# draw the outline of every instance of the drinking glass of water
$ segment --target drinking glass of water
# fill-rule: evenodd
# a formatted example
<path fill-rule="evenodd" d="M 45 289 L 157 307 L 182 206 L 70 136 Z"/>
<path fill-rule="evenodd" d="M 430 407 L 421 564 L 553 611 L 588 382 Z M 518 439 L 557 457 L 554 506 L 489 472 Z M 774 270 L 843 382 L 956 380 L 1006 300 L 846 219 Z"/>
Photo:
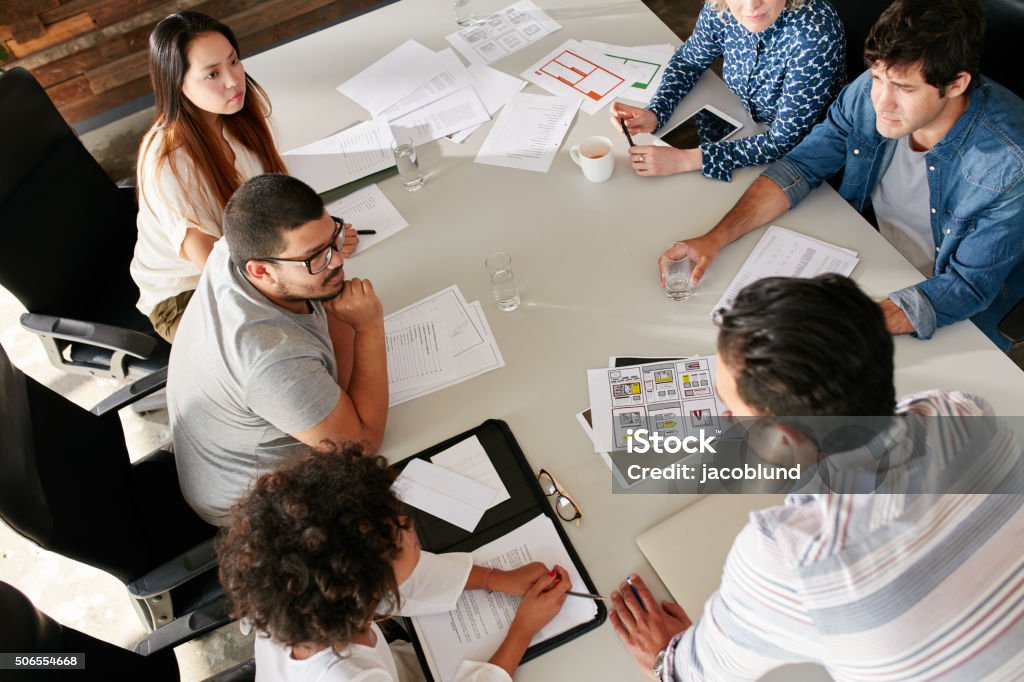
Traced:
<path fill-rule="evenodd" d="M 691 296 L 691 286 L 690 281 L 692 270 L 692 264 L 688 250 L 676 258 L 666 257 L 665 291 L 668 298 L 675 301 L 685 301 Z M 674 244 L 668 248 L 672 248 L 677 244 Z"/>
<path fill-rule="evenodd" d="M 420 170 L 415 146 L 411 137 L 407 136 L 396 135 L 392 149 L 401 181 L 406 190 L 411 192 L 420 189 L 424 183 L 424 178 Z"/>
<path fill-rule="evenodd" d="M 496 252 L 489 255 L 485 260 L 485 265 L 490 273 L 491 289 L 499 309 L 507 312 L 515 310 L 519 307 L 521 300 L 516 278 L 511 269 L 511 256 L 505 252 Z"/>
<path fill-rule="evenodd" d="M 474 22 L 475 18 L 472 7 L 472 0 L 453 0 L 454 11 L 456 22 L 459 26 L 464 27 L 471 26 Z"/>

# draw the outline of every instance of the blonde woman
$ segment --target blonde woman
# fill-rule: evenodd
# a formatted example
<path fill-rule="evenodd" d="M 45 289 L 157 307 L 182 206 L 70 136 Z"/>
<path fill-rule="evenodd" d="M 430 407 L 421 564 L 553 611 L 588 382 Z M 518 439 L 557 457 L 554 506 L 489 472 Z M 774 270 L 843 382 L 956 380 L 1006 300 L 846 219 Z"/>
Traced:
<path fill-rule="evenodd" d="M 754 121 L 769 124 L 766 132 L 740 139 L 702 143 L 698 148 L 683 149 L 661 146 L 633 146 L 630 151 L 633 168 L 641 176 L 657 176 L 699 170 L 707 177 L 730 181 L 733 169 L 776 161 L 797 144 L 823 116 L 831 103 L 845 84 L 845 36 L 839 16 L 827 0 L 707 0 L 692 34 L 682 45 L 667 66 L 657 92 L 644 109 L 616 102 L 612 106 L 612 123 L 618 130 L 620 117 L 632 134 L 653 132 L 663 126 L 706 69 L 719 57 L 724 57 L 723 76 L 726 85 L 741 100 Z"/>

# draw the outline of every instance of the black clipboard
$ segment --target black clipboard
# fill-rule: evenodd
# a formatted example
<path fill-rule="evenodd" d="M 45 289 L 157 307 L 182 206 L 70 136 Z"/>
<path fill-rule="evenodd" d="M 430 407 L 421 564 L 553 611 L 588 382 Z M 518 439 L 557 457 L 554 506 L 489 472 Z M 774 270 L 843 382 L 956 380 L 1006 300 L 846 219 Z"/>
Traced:
<path fill-rule="evenodd" d="M 470 532 L 418 509 L 409 508 L 422 547 L 432 552 L 470 552 L 510 532 L 542 513 L 551 519 L 562 543 L 590 593 L 597 593 L 596 587 L 566 534 L 563 524 L 539 486 L 533 471 L 505 421 L 491 419 L 474 428 L 452 437 L 393 465 L 399 471 L 412 459 L 429 459 L 433 456 L 472 436 L 476 436 L 487 453 L 510 495 L 509 499 L 487 510 L 475 530 Z M 530 660 L 600 626 L 608 616 L 604 602 L 597 600 L 597 614 L 594 619 L 528 648 L 521 662 Z M 403 619 L 428 682 L 435 682 L 414 627 L 408 619 Z"/>

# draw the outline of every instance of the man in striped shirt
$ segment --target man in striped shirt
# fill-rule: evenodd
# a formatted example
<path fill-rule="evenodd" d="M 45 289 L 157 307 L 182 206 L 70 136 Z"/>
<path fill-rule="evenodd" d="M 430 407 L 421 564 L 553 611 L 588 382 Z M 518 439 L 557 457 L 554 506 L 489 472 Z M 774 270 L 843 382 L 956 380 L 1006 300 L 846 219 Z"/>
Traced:
<path fill-rule="evenodd" d="M 987 494 L 943 494 L 949 487 L 904 480 L 904 488 L 916 494 L 790 494 L 784 505 L 753 514 L 729 553 L 719 590 L 706 603 L 704 617 L 694 625 L 678 605 L 664 602 L 660 608 L 640 578 L 632 579 L 646 610 L 627 586 L 613 596 L 612 625 L 640 666 L 655 680 L 754 680 L 770 670 L 788 663 L 822 663 L 837 680 L 903 681 L 948 680 L 1024 680 L 1024 474 L 1019 445 L 983 399 L 956 392 L 928 391 L 896 402 L 893 386 L 893 345 L 878 307 L 848 279 L 830 274 L 812 280 L 771 278 L 747 286 L 721 322 L 717 388 L 736 416 L 855 416 L 916 415 L 932 430 L 908 432 L 897 418 L 886 433 L 895 450 L 919 450 L 924 442 L 945 469 L 956 470 L 959 480 L 981 481 Z"/>

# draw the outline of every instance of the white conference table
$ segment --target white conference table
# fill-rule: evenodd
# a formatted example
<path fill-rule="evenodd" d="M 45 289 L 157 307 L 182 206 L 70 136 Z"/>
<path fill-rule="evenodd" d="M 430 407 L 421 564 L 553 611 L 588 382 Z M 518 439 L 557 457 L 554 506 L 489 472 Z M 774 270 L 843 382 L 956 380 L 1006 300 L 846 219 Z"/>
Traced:
<path fill-rule="evenodd" d="M 565 529 L 599 590 L 607 595 L 633 570 L 649 579 L 658 598 L 669 597 L 633 541 L 639 533 L 697 500 L 691 495 L 612 495 L 612 476 L 573 416 L 587 405 L 586 369 L 606 366 L 609 355 L 713 354 L 717 335 L 708 313 L 764 230 L 757 230 L 725 250 L 687 303 L 670 302 L 659 289 L 655 258 L 672 240 L 701 235 L 720 218 L 761 170 L 741 169 L 729 184 L 693 175 L 641 179 L 630 170 L 624 138 L 612 128 L 605 109 L 592 117 L 580 112 L 548 174 L 474 164 L 473 159 L 492 124 L 474 133 L 463 146 L 444 140 L 421 147 L 419 159 L 428 176 L 424 189 L 407 194 L 394 176 L 379 185 L 411 227 L 345 263 L 350 276 L 369 276 L 389 313 L 456 282 L 468 300 L 481 300 L 507 367 L 392 409 L 381 453 L 394 462 L 493 417 L 507 421 L 531 464 L 551 470 L 583 508 L 582 526 Z M 404 0 L 244 60 L 247 70 L 270 94 L 281 149 L 293 148 L 329 134 L 369 115 L 334 88 L 410 37 L 437 51 L 449 46 L 443 37 L 456 30 L 450 0 Z M 986 396 L 1001 415 L 1023 415 L 1024 374 L 968 321 L 939 331 L 930 342 L 902 336 L 896 340 L 897 390 L 901 394 L 932 388 L 956 388 Z M 852 277 L 875 298 L 920 280 L 918 272 L 829 187 L 823 187 L 776 223 L 857 251 L 862 259 Z M 535 0 L 563 29 L 491 66 L 515 76 L 570 37 L 633 45 L 680 42 L 640 1 Z M 640 680 L 642 675 L 607 624 L 521 667 L 518 680 Z M 568 156 L 570 146 L 595 133 L 615 142 L 616 170 L 608 183 L 589 184 Z M 484 257 L 495 250 L 509 251 L 521 286 L 523 305 L 511 314 L 498 311 L 491 298 Z M 736 100 L 714 76 L 705 78 L 675 113 L 684 114 L 710 102 L 749 122 Z M 508 5 L 508 0 L 474 0 L 479 15 Z M 696 620 L 703 608 L 700 602 L 682 604 Z M 823 674 L 802 668 L 799 679 L 821 679 Z M 699 594 L 709 595 L 717 585 L 708 583 Z M 793 674 L 775 674 L 772 679 L 796 679 Z M 694 547 L 694 561 L 700 561 L 701 547 Z M 525 92 L 543 92 L 530 84 Z"/>

